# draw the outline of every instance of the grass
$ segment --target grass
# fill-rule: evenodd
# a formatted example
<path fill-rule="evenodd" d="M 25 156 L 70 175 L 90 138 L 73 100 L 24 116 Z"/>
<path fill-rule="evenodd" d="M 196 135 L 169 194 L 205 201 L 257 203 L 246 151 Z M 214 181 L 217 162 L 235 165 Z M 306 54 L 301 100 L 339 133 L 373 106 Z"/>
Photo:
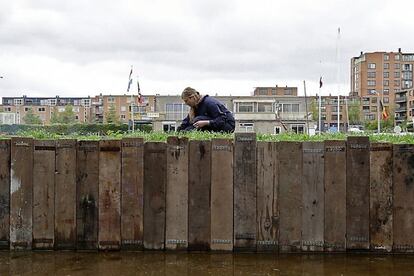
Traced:
<path fill-rule="evenodd" d="M 113 139 L 121 139 L 125 137 L 140 137 L 144 138 L 144 141 L 152 141 L 165 142 L 169 136 L 187 137 L 191 140 L 210 140 L 215 138 L 234 139 L 234 134 L 228 134 L 196 131 L 183 133 L 171 132 L 151 132 L 137 131 L 133 133 L 128 133 L 120 131 L 107 131 L 105 135 L 101 136 L 95 134 L 85 135 L 80 135 L 76 133 L 68 135 L 63 135 L 49 132 L 41 129 L 25 131 L 20 131 L 17 136 L 26 137 L 30 137 L 41 140 L 48 139 L 64 139 L 90 140 Z M 362 134 L 327 133 L 311 136 L 304 134 L 284 133 L 277 135 L 259 133 L 257 136 L 257 141 L 300 141 L 298 142 L 307 141 L 342 140 L 346 140 L 350 136 L 368 136 L 371 142 L 385 142 L 399 144 L 414 144 L 414 135 L 410 134 L 403 135 L 366 133 Z M 0 135 L 0 139 L 7 139 L 10 137 L 6 135 Z"/>

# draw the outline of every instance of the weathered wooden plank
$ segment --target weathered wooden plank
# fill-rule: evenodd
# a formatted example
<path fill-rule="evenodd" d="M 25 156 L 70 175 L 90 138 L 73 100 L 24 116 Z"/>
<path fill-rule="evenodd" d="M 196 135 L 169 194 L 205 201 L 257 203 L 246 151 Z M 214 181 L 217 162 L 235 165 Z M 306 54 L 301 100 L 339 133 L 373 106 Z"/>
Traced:
<path fill-rule="evenodd" d="M 324 247 L 324 175 L 324 142 L 303 142 L 302 147 L 303 158 L 302 171 L 302 198 L 303 202 L 302 219 L 302 251 L 323 251 Z"/>
<path fill-rule="evenodd" d="M 393 206 L 392 202 L 393 198 L 392 191 L 393 159 L 392 144 L 388 143 L 372 143 L 370 146 L 370 244 L 371 250 L 389 252 L 392 250 L 393 240 L 393 226 L 392 211 Z"/>
<path fill-rule="evenodd" d="M 393 204 L 394 202 L 393 211 L 393 252 L 401 252 L 410 253 L 414 252 L 414 145 L 402 144 L 393 144 L 393 187 L 394 191 Z"/>
<path fill-rule="evenodd" d="M 348 137 L 347 142 L 347 185 L 346 189 L 347 213 L 347 249 L 364 250 L 369 248 L 369 183 L 370 179 L 369 148 L 369 137 Z"/>
<path fill-rule="evenodd" d="M 226 251 L 231 251 L 233 248 L 233 144 L 232 140 L 224 139 L 213 139 L 211 146 L 211 228 L 211 250 Z"/>
<path fill-rule="evenodd" d="M 144 248 L 150 250 L 161 250 L 165 248 L 165 213 L 166 204 L 165 199 L 166 177 L 166 143 L 154 142 L 146 142 L 144 149 Z"/>
<path fill-rule="evenodd" d="M 325 189 L 325 203 L 324 246 L 325 251 L 346 251 L 346 141 L 325 141 L 324 175 Z"/>
<path fill-rule="evenodd" d="M 257 179 L 256 174 L 256 133 L 235 133 L 234 160 L 234 250 L 239 251 L 256 251 L 256 195 L 256 183 Z"/>
<path fill-rule="evenodd" d="M 257 145 L 257 251 L 278 251 L 278 242 L 279 222 L 277 186 L 277 160 L 276 143 L 270 142 L 258 142 Z"/>
<path fill-rule="evenodd" d="M 32 247 L 33 211 L 32 213 L 33 201 L 33 139 L 27 138 L 13 137 L 11 141 L 11 162 L 10 213 L 10 249 L 14 250 L 19 249 L 26 249 L 30 250 Z"/>
<path fill-rule="evenodd" d="M 77 141 L 73 139 L 56 140 L 56 163 L 55 186 L 55 195 L 54 199 L 55 205 L 55 249 L 64 249 L 68 250 L 76 248 L 76 149 Z"/>
<path fill-rule="evenodd" d="M 302 212 L 302 144 L 298 142 L 280 142 L 277 144 L 279 156 L 278 162 L 279 174 L 279 205 L 280 219 L 279 242 L 279 252 L 297 252 L 301 250 Z"/>
<path fill-rule="evenodd" d="M 54 212 L 55 208 L 54 204 L 55 182 L 55 152 L 56 146 L 54 140 L 35 140 L 34 143 L 33 168 L 33 249 L 53 249 L 54 245 Z"/>
<path fill-rule="evenodd" d="M 10 248 L 10 169 L 11 155 L 10 140 L 5 140 L 0 140 L 0 250 Z"/>
<path fill-rule="evenodd" d="M 98 248 L 98 217 L 99 183 L 99 141 L 79 141 L 77 148 L 77 199 L 76 197 L 77 207 L 76 213 L 77 219 L 77 250 L 94 250 Z"/>
<path fill-rule="evenodd" d="M 166 194 L 166 249 L 171 250 L 178 250 L 187 249 L 188 227 L 188 169 L 189 165 L 188 144 L 188 138 L 168 137 L 167 142 L 167 171 Z"/>
<path fill-rule="evenodd" d="M 99 144 L 99 212 L 99 218 L 98 245 L 100 250 L 116 250 L 120 249 L 121 239 L 121 189 L 121 140 L 102 140 Z"/>
<path fill-rule="evenodd" d="M 143 138 L 124 138 L 122 141 L 122 181 L 121 220 L 121 237 L 122 241 L 121 248 L 128 250 L 143 250 L 143 200 L 144 166 L 144 142 Z"/>
<path fill-rule="evenodd" d="M 211 242 L 211 213 L 210 206 L 211 184 L 211 141 L 198 141 L 194 140 L 189 142 L 189 170 L 188 201 L 188 250 L 209 250 Z"/>

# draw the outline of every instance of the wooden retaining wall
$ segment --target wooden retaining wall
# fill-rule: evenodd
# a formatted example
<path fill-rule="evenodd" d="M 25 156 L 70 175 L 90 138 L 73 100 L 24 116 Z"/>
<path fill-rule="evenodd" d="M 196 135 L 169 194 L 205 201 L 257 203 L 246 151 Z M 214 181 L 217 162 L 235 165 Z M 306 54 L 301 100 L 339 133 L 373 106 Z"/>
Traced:
<path fill-rule="evenodd" d="M 70 140 L 35 140 L 28 138 L 15 138 L 0 141 L 0 250 L 163 250 L 273 252 L 331 252 L 360 251 L 413 253 L 414 246 L 414 145 L 394 145 L 386 143 L 369 143 L 368 137 L 349 137 L 347 141 L 303 142 L 257 142 L 255 134 L 236 134 L 235 140 L 190 141 L 186 138 L 169 137 L 167 142 L 144 142 L 142 138 L 126 138 L 122 140 L 84 141 Z"/>

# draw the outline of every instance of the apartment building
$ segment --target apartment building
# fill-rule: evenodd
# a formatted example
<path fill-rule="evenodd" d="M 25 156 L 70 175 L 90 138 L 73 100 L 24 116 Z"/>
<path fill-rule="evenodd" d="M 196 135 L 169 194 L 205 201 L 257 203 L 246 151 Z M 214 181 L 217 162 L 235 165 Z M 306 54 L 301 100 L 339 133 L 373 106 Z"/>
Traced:
<path fill-rule="evenodd" d="M 365 53 L 361 52 L 359 56 L 351 58 L 351 92 L 361 97 L 371 96 L 376 94 L 380 95 L 384 106 L 394 106 L 395 95 L 400 91 L 414 88 L 413 87 L 413 77 L 414 53 L 403 53 L 400 48 L 397 52 L 375 52 Z"/>
<path fill-rule="evenodd" d="M 401 124 L 405 121 L 412 123 L 414 123 L 414 89 L 409 89 L 407 90 L 402 90 L 397 92 L 395 96 L 395 121 L 397 125 Z"/>
<path fill-rule="evenodd" d="M 133 116 L 135 123 L 146 123 L 151 122 L 153 118 L 158 116 L 155 109 L 155 95 L 147 95 L 142 97 L 141 102 L 139 101 L 139 97 L 136 95 L 100 95 L 100 107 L 97 111 L 96 116 L 101 116 L 104 123 L 108 122 L 108 116 L 111 109 L 115 111 L 116 116 L 121 123 L 129 123 Z M 133 110 L 133 113 L 130 111 Z"/>
<path fill-rule="evenodd" d="M 224 104 L 234 114 L 236 122 L 236 132 L 252 132 L 276 134 L 288 131 L 303 133 L 307 131 L 306 122 L 305 101 L 304 97 L 290 96 L 256 96 L 216 96 L 216 98 Z M 155 107 L 159 114 L 158 118 L 154 119 L 153 124 L 153 129 L 159 131 L 174 131 L 180 124 L 182 120 L 188 113 L 189 107 L 182 102 L 181 97 L 177 96 L 157 96 Z M 310 127 L 315 128 L 315 122 L 310 121 Z M 307 117 L 311 120 L 310 111 Z"/>
<path fill-rule="evenodd" d="M 7 124 L 25 124 L 25 118 L 26 114 L 30 111 L 41 119 L 43 125 L 47 125 L 51 123 L 52 114 L 55 112 L 59 113 L 65 111 L 65 106 L 34 105 L 2 105 L 0 108 L 0 116 L 1 118 L 0 123 Z M 73 106 L 73 111 L 75 115 L 75 120 L 79 123 L 83 123 L 90 122 L 90 108 L 83 106 Z"/>

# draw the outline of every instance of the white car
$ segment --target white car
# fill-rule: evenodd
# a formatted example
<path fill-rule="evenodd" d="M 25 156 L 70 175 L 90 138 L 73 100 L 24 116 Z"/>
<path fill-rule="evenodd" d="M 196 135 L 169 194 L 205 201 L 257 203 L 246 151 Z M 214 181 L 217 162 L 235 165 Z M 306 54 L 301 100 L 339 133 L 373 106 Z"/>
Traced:
<path fill-rule="evenodd" d="M 358 128 L 357 128 L 351 127 L 353 128 L 349 128 L 348 131 L 349 132 L 363 133 L 364 131 Z"/>

